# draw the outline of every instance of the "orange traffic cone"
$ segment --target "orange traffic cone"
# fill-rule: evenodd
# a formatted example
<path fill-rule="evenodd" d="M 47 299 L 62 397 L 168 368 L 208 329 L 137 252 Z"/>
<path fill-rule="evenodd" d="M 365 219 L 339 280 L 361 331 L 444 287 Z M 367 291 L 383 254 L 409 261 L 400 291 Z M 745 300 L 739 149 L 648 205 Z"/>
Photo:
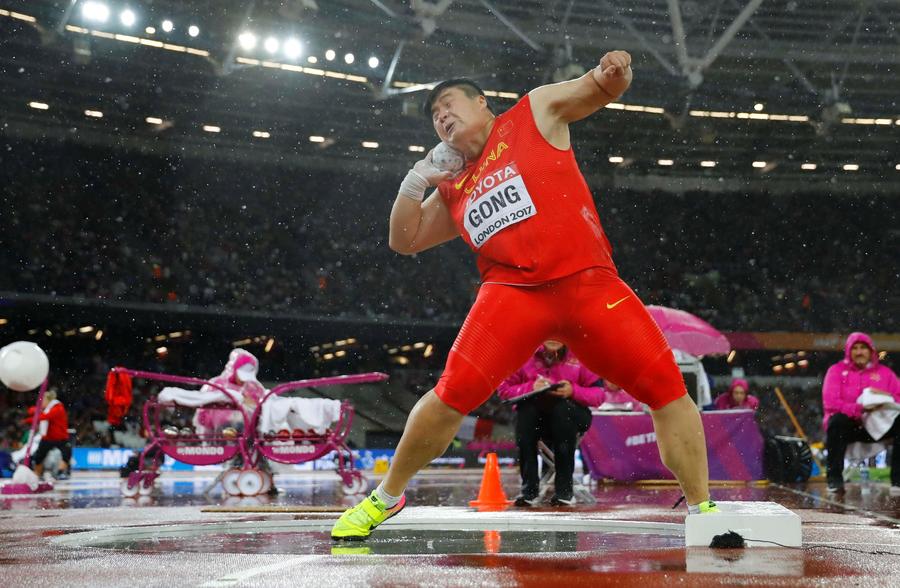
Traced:
<path fill-rule="evenodd" d="M 474 506 L 483 511 L 498 510 L 503 510 L 509 506 L 512 501 L 508 500 L 501 484 L 499 467 L 496 453 L 488 453 L 478 498 L 474 501 L 470 501 L 470 506 Z"/>

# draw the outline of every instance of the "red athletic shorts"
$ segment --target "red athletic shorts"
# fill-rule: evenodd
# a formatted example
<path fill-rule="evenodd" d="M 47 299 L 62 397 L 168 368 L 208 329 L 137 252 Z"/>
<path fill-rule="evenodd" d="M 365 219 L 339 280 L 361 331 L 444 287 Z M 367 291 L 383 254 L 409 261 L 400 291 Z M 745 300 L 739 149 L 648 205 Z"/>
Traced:
<path fill-rule="evenodd" d="M 434 391 L 446 405 L 466 414 L 486 401 L 502 381 L 525 363 L 543 341 L 550 339 L 561 341 L 589 369 L 604 379 L 619 385 L 635 398 L 656 410 L 687 393 L 684 381 L 664 336 L 637 296 L 611 269 L 591 268 L 563 278 L 535 286 L 517 286 L 489 283 L 483 285 L 450 351 L 445 369 Z"/>

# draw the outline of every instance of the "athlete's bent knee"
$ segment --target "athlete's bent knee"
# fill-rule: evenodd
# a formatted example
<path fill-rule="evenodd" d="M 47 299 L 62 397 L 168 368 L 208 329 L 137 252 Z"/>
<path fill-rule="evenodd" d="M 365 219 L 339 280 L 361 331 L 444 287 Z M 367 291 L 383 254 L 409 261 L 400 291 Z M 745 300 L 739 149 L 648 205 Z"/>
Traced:
<path fill-rule="evenodd" d="M 442 376 L 434 390 L 436 396 L 446 405 L 464 415 L 468 414 L 487 400 L 494 391 L 490 384 L 473 370 L 468 370 L 468 373 L 457 373 L 450 377 L 446 374 Z"/>

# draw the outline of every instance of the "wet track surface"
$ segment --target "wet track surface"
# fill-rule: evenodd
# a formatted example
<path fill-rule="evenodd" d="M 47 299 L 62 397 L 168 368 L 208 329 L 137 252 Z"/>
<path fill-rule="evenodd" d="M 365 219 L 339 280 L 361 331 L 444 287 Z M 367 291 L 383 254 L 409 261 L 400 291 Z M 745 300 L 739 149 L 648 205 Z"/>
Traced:
<path fill-rule="evenodd" d="M 393 586 L 446 585 L 454 586 L 643 585 L 677 582 L 685 585 L 896 586 L 900 570 L 900 497 L 891 497 L 885 484 L 848 485 L 846 495 L 827 496 L 823 482 L 787 487 L 726 486 L 713 488 L 718 500 L 773 500 L 796 512 L 802 519 L 804 549 L 762 548 L 723 550 L 684 547 L 683 508 L 671 510 L 680 493 L 672 486 L 616 485 L 593 487 L 597 505 L 562 508 L 511 509 L 501 513 L 476 513 L 465 506 L 478 492 L 480 471 L 428 471 L 409 490 L 410 507 L 364 542 L 333 544 L 328 532 L 337 510 L 358 500 L 342 494 L 334 473 L 290 473 L 275 477 L 281 492 L 275 497 L 234 499 L 222 496 L 218 487 L 203 495 L 215 473 L 162 476 L 154 496 L 131 499 L 120 498 L 117 477 L 81 474 L 42 496 L 0 498 L 0 562 L 4 569 L 4 584 L 38 586 L 353 586 L 360 585 Z M 514 495 L 518 477 L 510 470 L 503 477 L 506 492 Z"/>

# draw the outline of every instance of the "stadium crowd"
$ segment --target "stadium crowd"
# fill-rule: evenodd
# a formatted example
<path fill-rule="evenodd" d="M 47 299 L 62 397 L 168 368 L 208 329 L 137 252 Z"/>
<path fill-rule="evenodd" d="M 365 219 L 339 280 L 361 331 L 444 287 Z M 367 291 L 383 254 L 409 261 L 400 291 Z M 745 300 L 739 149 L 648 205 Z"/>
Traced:
<path fill-rule="evenodd" d="M 1 214 L 0 292 L 91 298 L 117 302 L 144 302 L 328 316 L 461 322 L 479 284 L 473 259 L 460 240 L 417 256 L 401 257 L 387 247 L 387 220 L 398 178 L 389 175 L 374 177 L 342 171 L 304 173 L 279 167 L 214 164 L 197 159 L 120 153 L 84 146 L 10 142 L 0 156 L 0 192 L 10 214 Z M 594 186 L 601 218 L 612 243 L 619 271 L 647 303 L 683 308 L 701 316 L 723 331 L 777 330 L 897 332 L 900 328 L 896 287 L 900 233 L 894 224 L 897 196 L 839 198 L 820 193 L 784 194 L 642 193 Z M 74 419 L 78 444 L 101 445 L 112 443 L 109 434 L 94 430 L 90 422 L 106 418 L 100 391 L 108 367 L 96 356 L 92 365 L 72 366 L 73 378 L 56 377 L 54 382 Z M 818 389 L 794 390 L 794 406 L 812 439 L 820 434 L 821 408 Z M 21 440 L 24 407 L 6 403 L 0 447 L 15 447 Z M 768 431 L 790 433 L 792 428 L 771 395 L 763 396 L 758 418 Z M 31 174 L 21 170 L 22 161 L 28 161 Z"/>
<path fill-rule="evenodd" d="M 112 301 L 153 302 L 320 315 L 461 321 L 478 287 L 474 262 L 460 240 L 412 258 L 399 257 L 386 246 L 387 220 L 397 178 L 350 175 L 343 171 L 305 173 L 277 167 L 248 167 L 107 151 L 86 147 L 11 143 L 0 161 L 0 190 L 11 214 L 0 215 L 0 230 L 6 245 L 0 249 L 0 291 L 94 298 Z M 790 195 L 686 193 L 681 195 L 610 190 L 594 185 L 600 215 L 612 243 L 619 271 L 647 303 L 678 307 L 696 313 L 722 330 L 898 331 L 896 282 L 900 233 L 890 221 L 898 204 L 896 196 L 837 197 L 816 193 Z M 33 173 L 23 173 L 9 162 L 30 160 Z"/>

